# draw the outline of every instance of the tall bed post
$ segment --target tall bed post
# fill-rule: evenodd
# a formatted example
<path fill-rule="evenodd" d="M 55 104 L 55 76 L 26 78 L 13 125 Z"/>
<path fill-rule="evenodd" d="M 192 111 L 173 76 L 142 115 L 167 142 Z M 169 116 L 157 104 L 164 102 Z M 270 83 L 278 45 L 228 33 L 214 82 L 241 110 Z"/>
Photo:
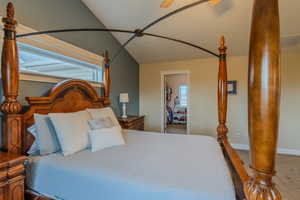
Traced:
<path fill-rule="evenodd" d="M 3 118 L 2 143 L 3 141 L 2 148 L 3 150 L 8 152 L 21 154 L 22 143 L 21 130 L 21 115 L 18 114 L 22 108 L 21 104 L 17 101 L 19 85 L 19 72 L 18 51 L 16 41 L 16 25 L 17 23 L 14 19 L 14 8 L 12 3 L 7 4 L 7 16 L 2 19 L 4 26 L 4 37 L 2 53 L 2 62 L 1 66 L 2 80 L 2 84 L 4 96 L 4 101 L 1 105 L 1 110 L 4 114 Z"/>
<path fill-rule="evenodd" d="M 219 52 L 220 52 L 219 62 L 218 81 L 218 121 L 219 123 L 217 129 L 219 143 L 220 142 L 227 138 L 228 129 L 226 125 L 227 111 L 227 101 L 228 97 L 227 90 L 227 71 L 226 56 L 226 52 L 227 48 L 225 45 L 225 40 L 224 36 L 222 36 L 220 42 Z"/>
<path fill-rule="evenodd" d="M 280 97 L 280 68 L 279 64 L 280 56 L 280 36 L 279 15 L 278 0 L 255 0 L 253 11 L 251 33 L 250 46 L 248 88 L 248 104 L 249 132 L 251 151 L 251 167 L 254 173 L 244 187 L 245 194 L 248 200 L 281 200 L 280 194 L 272 181 L 275 171 L 274 172 L 278 132 L 279 111 Z"/>
<path fill-rule="evenodd" d="M 109 101 L 110 93 L 110 87 L 111 83 L 110 76 L 110 62 L 109 55 L 108 51 L 105 51 L 103 55 L 104 59 L 104 90 L 105 104 L 110 104 L 110 99 Z"/>

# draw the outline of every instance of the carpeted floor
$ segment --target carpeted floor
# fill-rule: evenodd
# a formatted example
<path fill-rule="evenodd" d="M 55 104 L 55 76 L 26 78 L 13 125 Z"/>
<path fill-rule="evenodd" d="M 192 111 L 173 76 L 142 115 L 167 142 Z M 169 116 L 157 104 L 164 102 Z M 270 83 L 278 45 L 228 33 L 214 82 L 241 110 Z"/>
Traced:
<path fill-rule="evenodd" d="M 168 125 L 167 126 L 166 133 L 182 134 L 186 134 L 186 125 L 184 124 L 170 124 Z"/>
<path fill-rule="evenodd" d="M 274 181 L 282 194 L 283 200 L 299 200 L 300 198 L 300 156 L 277 155 L 276 165 L 276 169 L 277 173 L 274 179 Z M 245 163 L 249 163 L 249 158 L 248 151 L 238 151 L 242 159 Z"/>

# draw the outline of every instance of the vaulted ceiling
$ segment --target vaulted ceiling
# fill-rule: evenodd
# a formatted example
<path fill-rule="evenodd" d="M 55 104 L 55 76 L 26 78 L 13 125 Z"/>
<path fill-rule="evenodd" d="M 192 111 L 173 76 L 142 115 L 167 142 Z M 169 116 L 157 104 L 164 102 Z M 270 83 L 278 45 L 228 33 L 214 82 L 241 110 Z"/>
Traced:
<path fill-rule="evenodd" d="M 229 54 L 234 56 L 247 55 L 250 30 L 251 13 L 253 0 L 226 0 L 214 7 L 204 4 L 194 7 L 168 19 L 150 28 L 147 32 L 160 34 L 188 41 L 204 47 L 216 52 L 219 45 L 219 39 L 221 35 L 225 36 Z M 162 0 L 123 0 L 119 1 L 113 0 L 82 0 L 100 21 L 102 21 L 107 28 L 116 28 L 132 30 L 143 27 L 154 20 L 175 9 L 187 4 L 194 2 L 196 0 L 175 0 L 175 3 L 169 9 L 163 9 L 159 7 Z M 172 42 L 146 36 L 132 41 L 126 48 L 139 63 L 146 63 L 167 61 L 189 59 L 204 57 L 210 56 L 209 55 L 191 47 L 186 46 Z M 296 0 L 280 0 L 282 42 L 284 48 L 294 51 L 300 51 L 300 26 L 299 21 L 300 1 Z M 114 33 L 114 36 L 123 44 L 131 35 Z"/>

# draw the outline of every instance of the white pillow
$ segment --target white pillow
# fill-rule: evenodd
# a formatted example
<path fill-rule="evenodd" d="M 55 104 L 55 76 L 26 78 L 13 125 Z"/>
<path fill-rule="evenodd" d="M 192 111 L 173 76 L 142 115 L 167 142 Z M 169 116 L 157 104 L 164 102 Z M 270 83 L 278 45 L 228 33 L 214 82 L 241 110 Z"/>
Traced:
<path fill-rule="evenodd" d="M 91 115 L 86 111 L 78 111 L 80 112 L 68 113 L 50 113 L 49 115 L 52 122 L 55 128 L 60 145 L 64 156 L 70 155 L 85 149 L 89 147 L 89 140 L 88 131 L 90 130 L 88 125 L 87 120 L 91 120 Z"/>
<path fill-rule="evenodd" d="M 35 138 L 34 142 L 31 146 L 29 150 L 28 149 L 27 154 L 32 155 L 38 155 L 40 154 L 38 141 L 37 138 L 38 133 L 37 132 L 37 127 L 35 124 L 30 127 L 28 129 L 27 127 L 27 131 L 31 133 L 34 137 Z"/>
<path fill-rule="evenodd" d="M 89 120 L 88 119 L 88 123 L 91 129 L 93 130 L 95 129 L 110 128 L 114 126 L 114 124 L 110 117 L 106 117 L 97 119 Z"/>
<path fill-rule="evenodd" d="M 54 153 L 60 150 L 60 148 L 55 130 L 53 125 L 48 115 L 34 114 L 34 118 L 37 131 L 37 135 L 36 139 L 39 147 L 40 155 L 45 155 L 49 154 Z"/>
<path fill-rule="evenodd" d="M 101 118 L 110 117 L 113 122 L 114 126 L 116 126 L 120 128 L 121 130 L 121 127 L 113 111 L 110 107 L 104 107 L 106 108 L 92 109 L 87 109 L 87 110 L 91 115 L 93 119 L 97 119 Z"/>
<path fill-rule="evenodd" d="M 125 142 L 120 129 L 119 127 L 113 127 L 111 128 L 107 128 L 91 130 L 89 131 L 89 135 L 91 143 L 91 151 L 93 152 L 106 148 L 116 146 L 124 145 L 126 143 Z"/>

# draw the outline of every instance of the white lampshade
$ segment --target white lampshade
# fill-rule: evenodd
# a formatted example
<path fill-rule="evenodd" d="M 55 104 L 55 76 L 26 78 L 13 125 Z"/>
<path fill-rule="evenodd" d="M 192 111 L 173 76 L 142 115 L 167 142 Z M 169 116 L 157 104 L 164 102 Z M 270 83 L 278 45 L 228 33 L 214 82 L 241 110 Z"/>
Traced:
<path fill-rule="evenodd" d="M 129 102 L 129 98 L 128 93 L 121 93 L 120 96 L 120 103 L 128 103 Z"/>

